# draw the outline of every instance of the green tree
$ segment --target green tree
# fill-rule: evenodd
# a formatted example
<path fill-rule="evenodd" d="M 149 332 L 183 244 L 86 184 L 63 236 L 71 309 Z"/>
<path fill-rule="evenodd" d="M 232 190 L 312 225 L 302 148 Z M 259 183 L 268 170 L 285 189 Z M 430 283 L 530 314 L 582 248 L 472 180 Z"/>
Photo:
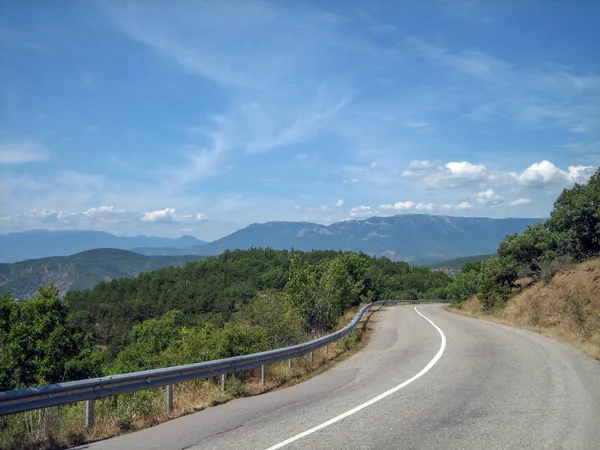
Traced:
<path fill-rule="evenodd" d="M 490 309 L 495 307 L 504 305 L 512 293 L 515 283 L 518 278 L 518 267 L 514 260 L 507 258 L 503 258 L 495 256 L 484 262 L 481 273 L 481 279 L 479 287 L 478 298 L 485 308 Z"/>
<path fill-rule="evenodd" d="M 174 310 L 166 313 L 159 319 L 149 319 L 133 327 L 130 337 L 131 343 L 120 352 L 114 365 L 111 370 L 112 373 L 124 373 L 162 367 L 164 366 L 164 360 L 160 353 L 171 345 L 179 340 L 183 318 L 181 311 Z"/>
<path fill-rule="evenodd" d="M 234 323 L 244 324 L 250 327 L 261 327 L 265 329 L 267 333 L 267 346 L 272 349 L 293 345 L 301 342 L 307 338 L 303 328 L 303 320 L 298 310 L 292 307 L 290 303 L 286 301 L 284 296 L 277 292 L 260 294 L 246 306 L 234 314 Z"/>
<path fill-rule="evenodd" d="M 539 223 L 533 226 L 528 226 L 527 230 L 520 235 L 516 234 L 508 236 L 501 242 L 497 250 L 497 256 L 502 259 L 511 261 L 513 266 L 518 268 L 520 278 L 531 276 L 536 277 L 545 271 L 544 267 L 550 262 L 558 257 L 559 241 L 557 234 L 549 232 L 544 223 Z"/>
<path fill-rule="evenodd" d="M 476 294 L 479 290 L 481 282 L 481 272 L 473 270 L 471 270 L 462 273 L 452 280 L 452 282 L 446 287 L 446 291 L 448 299 L 455 303 L 461 302 L 467 300 Z"/>
<path fill-rule="evenodd" d="M 91 363 L 98 360 L 91 357 L 91 341 L 81 334 L 68 329 L 67 320 L 68 311 L 66 306 L 58 297 L 58 292 L 55 286 L 38 288 L 39 294 L 33 299 L 16 302 L 8 295 L 4 295 L 0 303 L 0 391 L 59 382 L 93 375 L 98 366 Z M 86 367 L 81 367 L 76 361 L 87 360 Z"/>
<path fill-rule="evenodd" d="M 554 208 L 547 223 L 550 231 L 558 234 L 561 245 L 562 254 L 568 254 L 577 259 L 582 259 L 589 256 L 600 254 L 600 170 L 599 168 L 585 185 L 575 184 L 571 189 L 564 189 L 554 204 Z"/>

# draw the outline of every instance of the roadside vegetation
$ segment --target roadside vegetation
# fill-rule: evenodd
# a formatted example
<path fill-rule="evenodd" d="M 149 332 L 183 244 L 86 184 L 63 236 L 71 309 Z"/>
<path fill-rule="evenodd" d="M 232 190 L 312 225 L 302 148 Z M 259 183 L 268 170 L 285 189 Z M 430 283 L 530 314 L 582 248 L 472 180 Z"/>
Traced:
<path fill-rule="evenodd" d="M 447 287 L 447 295 L 457 309 L 467 314 L 496 319 L 505 323 L 535 330 L 577 345 L 590 355 L 600 359 L 600 257 L 600 168 L 585 185 L 575 184 L 572 188 L 564 190 L 555 202 L 550 218 L 546 222 L 531 226 L 523 233 L 507 236 L 500 244 L 495 255 L 487 261 L 468 262 L 463 267 L 461 275 L 457 276 Z"/>
<path fill-rule="evenodd" d="M 37 296 L 31 300 L 16 301 L 7 293 L 0 300 L 0 391 L 230 357 L 296 344 L 330 332 L 343 324 L 361 304 L 383 299 L 443 298 L 450 277 L 443 273 L 361 254 L 329 251 L 299 252 L 252 249 L 244 251 L 228 251 L 218 257 L 142 274 L 134 279 L 123 279 L 100 284 L 90 290 L 70 292 L 60 301 L 56 287 L 41 287 Z M 106 437 L 151 425 L 166 419 L 163 390 L 150 390 L 106 399 L 97 403 L 97 422 L 93 429 L 85 430 L 83 403 L 0 417 L 0 448 L 54 448 Z M 238 397 L 283 385 L 326 363 L 323 356 L 316 355 L 311 365 L 302 360 L 291 371 L 284 365 L 269 366 L 267 386 L 258 388 L 250 370 L 230 378 L 223 394 L 217 380 L 201 380 L 176 386 L 175 414 L 182 414 Z M 361 335 L 359 331 L 330 349 L 329 360 L 358 346 Z"/>

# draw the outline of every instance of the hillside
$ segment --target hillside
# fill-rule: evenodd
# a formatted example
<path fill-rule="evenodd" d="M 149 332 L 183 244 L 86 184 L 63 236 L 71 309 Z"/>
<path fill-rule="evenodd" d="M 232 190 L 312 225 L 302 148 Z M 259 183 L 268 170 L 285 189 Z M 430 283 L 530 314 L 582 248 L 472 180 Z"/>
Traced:
<path fill-rule="evenodd" d="M 456 275 L 460 273 L 465 263 L 470 262 L 484 261 L 488 259 L 494 255 L 491 254 L 486 254 L 482 255 L 476 255 L 458 258 L 437 263 L 430 264 L 426 265 L 431 269 L 443 271 L 451 275 Z"/>
<path fill-rule="evenodd" d="M 352 220 L 335 223 L 328 226 L 311 223 L 297 222 L 271 222 L 263 224 L 254 224 L 213 242 L 186 250 L 192 254 L 216 255 L 227 249 L 246 249 L 252 247 L 269 247 L 275 249 L 294 249 L 306 251 L 325 249 L 352 251 L 361 251 L 374 256 L 385 256 L 394 260 L 403 260 L 415 263 L 424 264 L 478 254 L 489 254 L 495 251 L 498 244 L 506 235 L 524 231 L 528 225 L 540 222 L 543 219 L 517 219 L 513 218 L 503 219 L 454 217 L 448 216 L 435 216 L 423 214 L 407 214 L 390 217 L 374 217 L 364 220 Z"/>
<path fill-rule="evenodd" d="M 39 230 L 31 230 L 23 232 L 0 235 L 0 263 L 7 263 L 56 256 L 65 256 L 92 249 L 109 248 L 128 250 L 137 247 L 167 247 L 182 248 L 201 245 L 205 242 L 190 236 L 183 236 L 175 239 L 158 237 L 139 236 L 131 237 L 123 237 L 100 231 L 77 230 L 61 231 Z M 180 252 L 179 255 L 185 255 L 187 252 Z"/>
<path fill-rule="evenodd" d="M 119 278 L 134 277 L 142 273 L 170 266 L 179 266 L 188 261 L 197 261 L 203 258 L 197 255 L 177 256 L 144 256 L 129 251 L 117 249 L 95 249 L 68 256 L 63 256 L 35 259 L 9 264 L 0 264 L 0 296 L 9 290 L 15 299 L 32 298 L 39 286 L 46 286 L 54 282 L 62 296 L 69 290 L 76 290 L 89 289 L 100 282 Z"/>
<path fill-rule="evenodd" d="M 508 301 L 505 308 L 492 312 L 491 316 L 485 313 L 480 302 L 474 298 L 463 304 L 461 310 L 470 315 L 494 319 L 510 325 L 533 330 L 575 345 L 591 356 L 600 359 L 600 257 L 579 264 L 567 265 L 547 282 L 541 280 L 517 294 Z"/>

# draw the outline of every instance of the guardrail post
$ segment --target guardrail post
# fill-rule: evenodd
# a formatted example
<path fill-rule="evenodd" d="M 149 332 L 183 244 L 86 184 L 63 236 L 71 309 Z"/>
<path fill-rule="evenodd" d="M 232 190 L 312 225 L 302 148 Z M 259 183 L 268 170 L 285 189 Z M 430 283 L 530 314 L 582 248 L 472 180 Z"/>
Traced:
<path fill-rule="evenodd" d="M 225 390 L 226 378 L 226 374 L 221 374 L 221 386 L 223 393 Z"/>
<path fill-rule="evenodd" d="M 288 360 L 288 365 L 289 369 L 292 369 L 292 360 L 290 357 Z"/>
<path fill-rule="evenodd" d="M 265 384 L 265 365 L 261 365 L 261 389 L 263 389 Z"/>
<path fill-rule="evenodd" d="M 313 363 L 313 353 L 311 350 L 310 354 L 309 359 L 310 364 L 312 365 Z"/>
<path fill-rule="evenodd" d="M 325 346 L 325 357 L 328 358 L 328 352 L 329 354 L 328 349 L 329 348 L 328 344 Z"/>
<path fill-rule="evenodd" d="M 95 417 L 94 410 L 95 403 L 95 399 L 91 399 L 86 401 L 86 427 L 90 428 L 94 426 L 94 421 Z"/>
<path fill-rule="evenodd" d="M 170 384 L 166 386 L 166 405 L 167 413 L 171 413 L 173 409 L 173 384 Z"/>

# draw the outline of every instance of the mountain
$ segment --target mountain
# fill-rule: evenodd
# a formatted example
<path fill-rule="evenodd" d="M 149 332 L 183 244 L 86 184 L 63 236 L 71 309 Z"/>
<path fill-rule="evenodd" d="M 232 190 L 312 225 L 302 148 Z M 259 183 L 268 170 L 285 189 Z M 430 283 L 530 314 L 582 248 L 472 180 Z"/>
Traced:
<path fill-rule="evenodd" d="M 139 254 L 157 256 L 196 255 L 217 255 L 228 249 L 247 249 L 253 247 L 269 247 L 275 249 L 295 249 L 308 251 L 326 249 L 360 251 L 376 256 L 385 256 L 395 260 L 405 260 L 417 264 L 428 264 L 471 255 L 494 253 L 499 242 L 508 234 L 523 232 L 527 226 L 545 220 L 536 218 L 514 218 L 500 219 L 441 216 L 422 214 L 407 214 L 389 217 L 374 217 L 364 220 L 351 220 L 335 223 L 327 226 L 308 222 L 271 222 L 251 225 L 213 242 L 205 243 L 190 236 L 173 239 L 142 236 L 130 237 L 120 237 L 97 231 L 49 231 L 37 230 L 28 232 L 0 235 L 0 262 L 6 262 L 50 256 L 62 256 L 90 249 L 107 247 L 131 250 Z"/>
<path fill-rule="evenodd" d="M 69 290 L 76 290 L 89 289 L 100 282 L 119 278 L 134 277 L 142 272 L 146 272 L 170 266 L 178 266 L 188 261 L 200 261 L 203 257 L 195 255 L 177 256 L 144 256 L 129 251 L 117 249 L 95 249 L 68 256 L 62 256 L 28 260 L 9 264 L 0 264 L 0 296 L 9 290 L 16 299 L 31 298 L 39 287 L 53 283 L 58 287 L 61 296 Z"/>
<path fill-rule="evenodd" d="M 6 263 L 53 256 L 64 256 L 97 248 L 131 249 L 137 247 L 162 247 L 183 248 L 201 245 L 206 243 L 191 236 L 183 236 L 175 239 L 143 236 L 123 237 L 100 231 L 82 231 L 76 230 L 64 231 L 33 230 L 23 232 L 0 235 L 0 262 Z M 179 256 L 187 252 L 180 252 Z"/>
<path fill-rule="evenodd" d="M 275 249 L 317 250 L 322 249 L 361 251 L 376 256 L 385 256 L 395 260 L 404 260 L 420 264 L 427 264 L 470 255 L 494 253 L 498 244 L 506 235 L 524 231 L 526 227 L 544 220 L 536 218 L 513 218 L 501 219 L 437 216 L 422 214 L 408 214 L 389 217 L 374 217 L 364 220 L 352 220 L 335 223 L 328 226 L 305 222 L 270 222 L 262 224 L 254 224 L 213 242 L 185 249 L 187 254 L 217 255 L 228 249 L 246 249 L 252 247 L 269 247 Z"/>

